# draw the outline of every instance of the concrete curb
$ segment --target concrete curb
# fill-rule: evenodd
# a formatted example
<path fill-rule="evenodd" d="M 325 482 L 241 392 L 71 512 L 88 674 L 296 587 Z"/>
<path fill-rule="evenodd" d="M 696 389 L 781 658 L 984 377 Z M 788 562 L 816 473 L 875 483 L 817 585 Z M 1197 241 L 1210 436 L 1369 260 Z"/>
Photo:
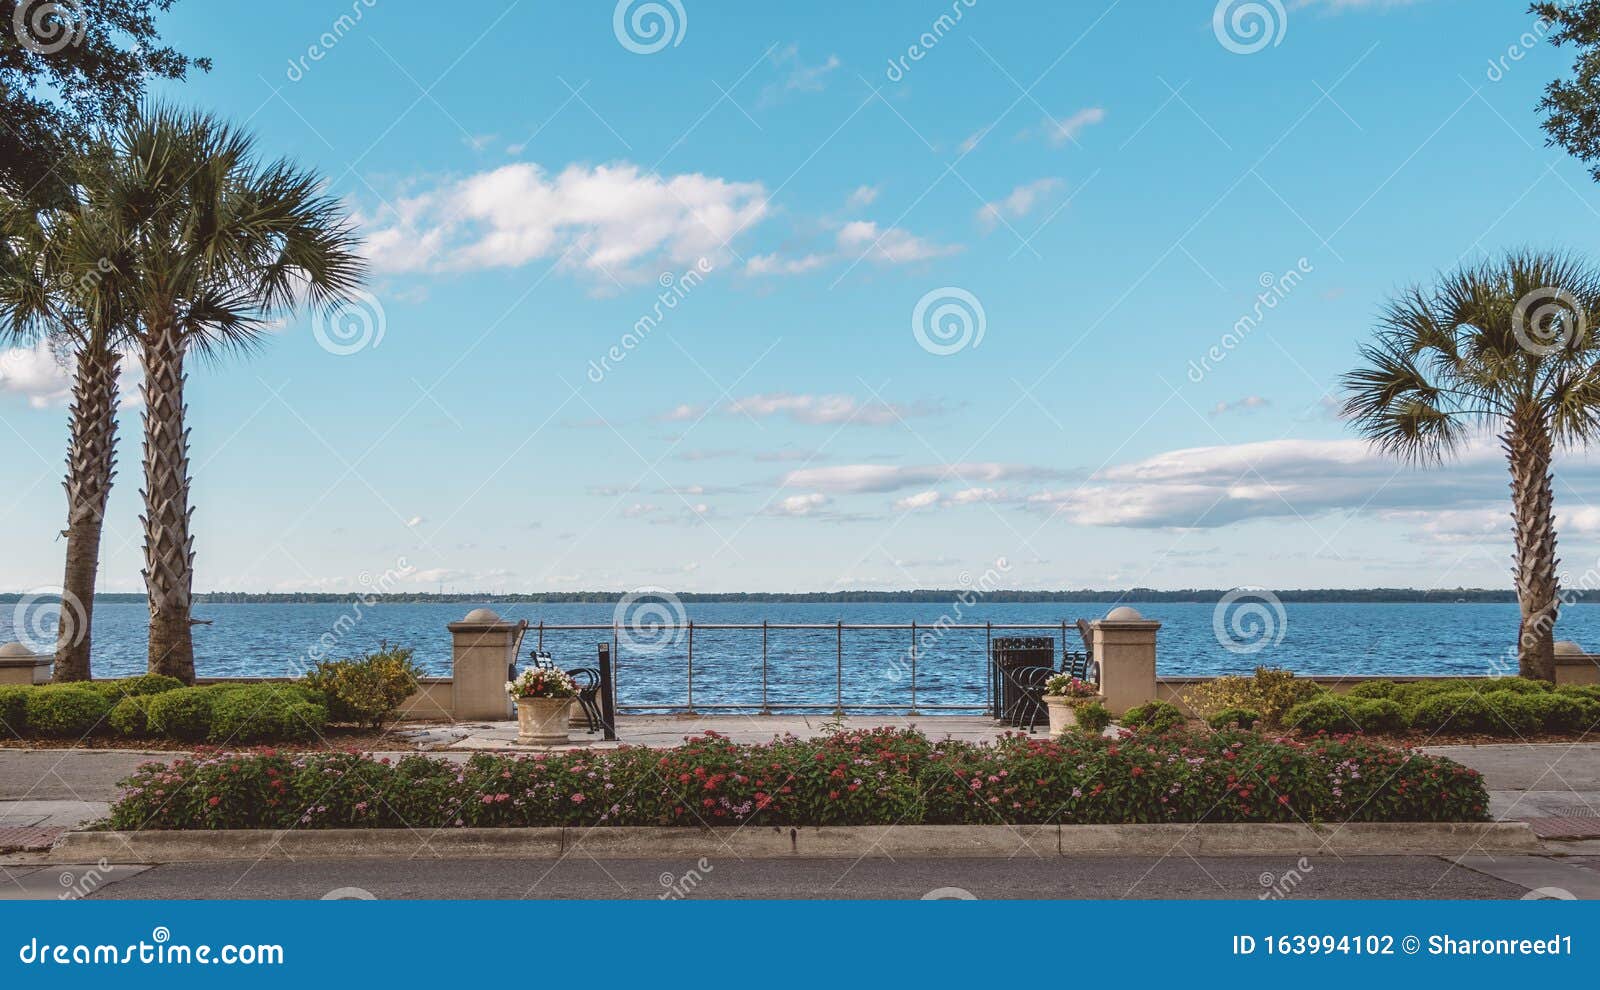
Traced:
<path fill-rule="evenodd" d="M 1489 823 L 1397 823 L 1324 826 L 1266 824 L 1146 825 L 757 827 L 704 829 L 636 827 L 566 828 L 454 828 L 435 831 L 396 829 L 162 831 L 75 831 L 66 833 L 49 853 L 48 861 L 62 863 L 94 862 L 151 864 L 237 860 L 343 858 L 471 858 L 558 859 L 574 853 L 599 859 L 690 858 L 730 855 L 743 860 L 800 857 L 979 858 L 1026 856 L 1163 856 L 1181 853 L 1197 856 L 1330 855 L 1344 856 L 1541 854 L 1546 850 L 1525 822 Z"/>

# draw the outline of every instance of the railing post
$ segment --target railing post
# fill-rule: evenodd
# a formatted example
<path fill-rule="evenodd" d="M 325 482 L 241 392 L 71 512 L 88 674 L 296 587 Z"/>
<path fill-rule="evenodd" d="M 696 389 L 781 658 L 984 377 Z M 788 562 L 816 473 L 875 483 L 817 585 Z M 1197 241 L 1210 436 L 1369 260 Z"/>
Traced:
<path fill-rule="evenodd" d="M 843 713 L 842 696 L 842 620 L 836 620 L 836 713 Z"/>
<path fill-rule="evenodd" d="M 687 625 L 688 632 L 687 647 L 687 712 L 692 715 L 695 711 L 693 694 L 694 682 L 693 659 L 694 624 L 691 619 Z"/>
<path fill-rule="evenodd" d="M 616 740 L 615 689 L 612 661 L 611 645 L 603 642 L 598 645 L 598 665 L 600 673 L 600 697 L 601 719 L 605 740 Z"/>
<path fill-rule="evenodd" d="M 544 622 L 542 619 L 539 623 L 537 637 L 537 647 L 540 652 L 543 652 L 544 648 Z"/>
<path fill-rule="evenodd" d="M 762 627 L 762 700 L 761 715 L 771 715 L 768 697 L 768 625 L 767 620 L 763 620 Z"/>
<path fill-rule="evenodd" d="M 911 704 L 909 715 L 915 715 L 921 714 L 917 711 L 917 693 L 916 686 L 917 664 L 917 625 L 914 620 L 911 624 L 911 646 L 910 651 L 911 673 L 911 683 L 910 688 Z"/>
<path fill-rule="evenodd" d="M 988 675 L 986 679 L 987 703 L 992 714 L 997 718 L 999 713 L 996 709 L 995 693 L 997 674 L 994 666 L 992 646 L 992 622 L 985 622 L 986 639 L 985 644 L 984 664 Z"/>

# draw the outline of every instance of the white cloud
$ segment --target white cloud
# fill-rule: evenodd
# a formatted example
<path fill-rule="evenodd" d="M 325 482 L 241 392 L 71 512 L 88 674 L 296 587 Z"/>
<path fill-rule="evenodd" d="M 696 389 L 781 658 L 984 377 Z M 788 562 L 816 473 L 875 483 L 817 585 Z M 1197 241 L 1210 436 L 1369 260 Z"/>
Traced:
<path fill-rule="evenodd" d="M 841 65 L 840 58 L 831 54 L 820 63 L 806 64 L 800 56 L 798 44 L 791 44 L 771 55 L 770 60 L 775 69 L 789 68 L 782 80 L 763 88 L 761 99 L 762 104 L 770 104 L 784 93 L 799 92 L 818 92 L 824 89 L 827 77 Z"/>
<path fill-rule="evenodd" d="M 936 490 L 928 490 L 895 501 L 894 510 L 906 512 L 935 507 L 941 500 L 941 493 Z"/>
<path fill-rule="evenodd" d="M 880 191 L 879 187 L 867 185 L 861 185 L 854 190 L 847 201 L 847 206 L 851 208 L 859 208 L 871 205 L 878 198 Z"/>
<path fill-rule="evenodd" d="M 883 265 L 910 264 L 955 254 L 961 250 L 960 246 L 940 244 L 897 227 L 881 228 L 875 221 L 856 220 L 845 223 L 836 230 L 831 250 L 814 251 L 792 258 L 786 258 L 776 253 L 751 257 L 743 270 L 750 275 L 784 275 L 805 273 L 835 262 L 852 262 L 864 260 Z"/>
<path fill-rule="evenodd" d="M 820 492 L 800 495 L 788 496 L 768 507 L 767 514 L 795 517 L 803 517 L 815 515 L 830 504 L 831 499 Z"/>
<path fill-rule="evenodd" d="M 991 462 L 947 465 L 901 466 L 874 464 L 859 464 L 806 468 L 790 472 L 782 480 L 783 487 L 812 489 L 837 494 L 880 493 L 953 481 L 1038 481 L 1061 478 L 1065 472 L 1049 468 Z"/>
<path fill-rule="evenodd" d="M 1064 118 L 1046 118 L 1043 125 L 1043 132 L 1051 143 L 1058 146 L 1076 139 L 1081 132 L 1088 127 L 1102 122 L 1107 114 L 1103 108 L 1093 107 L 1080 110 Z"/>
<path fill-rule="evenodd" d="M 0 392 L 21 395 L 33 409 L 44 409 L 67 405 L 71 398 L 72 378 L 75 366 L 72 356 L 68 354 L 58 357 L 45 341 L 32 346 L 0 349 Z M 136 353 L 124 351 L 121 356 L 119 375 L 119 409 L 141 405 L 140 387 L 143 380 L 142 369 Z"/>
<path fill-rule="evenodd" d="M 907 418 L 938 414 L 939 407 L 929 404 L 903 405 L 872 400 L 859 400 L 849 395 L 835 394 L 799 394 L 778 392 L 752 395 L 733 400 L 725 405 L 722 411 L 728 414 L 759 418 L 783 417 L 795 422 L 810 425 L 827 425 L 844 424 L 878 426 L 892 424 Z"/>
<path fill-rule="evenodd" d="M 1004 217 L 1019 218 L 1024 217 L 1062 185 L 1062 181 L 1057 178 L 1046 177 L 1016 187 L 1004 198 L 984 204 L 976 213 L 978 223 L 986 229 L 993 229 Z"/>
<path fill-rule="evenodd" d="M 1404 519 L 1404 513 L 1437 514 L 1459 510 L 1492 509 L 1504 514 L 1506 471 L 1502 455 L 1492 438 L 1474 442 L 1460 457 L 1441 467 L 1415 468 L 1373 449 L 1366 441 L 1353 439 L 1324 441 L 1282 440 L 1176 450 L 1099 471 L 1079 488 L 1040 492 L 1027 498 L 1033 507 L 1060 512 L 1073 523 L 1100 526 L 1210 528 L 1245 520 L 1282 517 L 1306 518 L 1333 511 L 1365 511 Z M 1575 488 L 1600 480 L 1600 473 L 1586 460 L 1573 457 L 1560 460 L 1556 475 Z"/>
<path fill-rule="evenodd" d="M 1270 401 L 1258 395 L 1250 395 L 1233 402 L 1219 401 L 1210 411 L 1210 415 L 1214 417 L 1233 412 L 1240 412 L 1257 410 L 1270 406 Z"/>
<path fill-rule="evenodd" d="M 426 521 L 424 517 L 418 515 L 410 518 L 405 521 L 405 525 L 409 528 L 415 528 L 421 525 Z"/>
<path fill-rule="evenodd" d="M 857 220 L 846 224 L 838 233 L 838 245 L 841 251 L 859 255 L 880 264 L 906 264 L 950 255 L 959 252 L 959 246 L 941 245 L 914 235 L 900 228 L 894 227 L 880 229 L 874 221 Z"/>
<path fill-rule="evenodd" d="M 532 162 L 511 164 L 398 200 L 367 220 L 366 253 L 378 269 L 390 271 L 435 271 L 516 267 L 537 260 L 564 257 L 562 265 L 602 277 L 641 280 L 658 272 L 726 254 L 723 245 L 759 223 L 768 213 L 767 191 L 760 182 L 738 182 L 696 173 L 663 177 L 626 162 L 601 166 L 570 165 L 554 177 Z"/>

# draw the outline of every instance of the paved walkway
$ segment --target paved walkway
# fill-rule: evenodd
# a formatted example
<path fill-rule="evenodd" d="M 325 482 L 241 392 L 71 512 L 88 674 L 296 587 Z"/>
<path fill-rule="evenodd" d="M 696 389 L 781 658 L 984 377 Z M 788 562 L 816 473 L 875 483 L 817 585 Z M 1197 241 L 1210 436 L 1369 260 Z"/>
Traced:
<path fill-rule="evenodd" d="M 571 744 L 600 749 L 626 744 L 665 748 L 680 745 L 688 736 L 713 730 L 740 743 L 762 743 L 787 734 L 812 739 L 837 724 L 826 715 L 639 715 L 618 718 L 619 742 L 606 742 L 601 736 L 576 728 L 571 730 Z M 549 747 L 527 747 L 516 744 L 517 722 L 505 721 L 395 728 L 391 735 L 420 749 L 458 751 L 541 750 Z M 846 728 L 865 728 L 877 726 L 915 727 L 934 739 L 950 738 L 975 742 L 992 742 L 1010 729 L 982 716 L 854 716 L 842 720 Z M 1043 724 L 1035 735 L 1045 733 Z"/>

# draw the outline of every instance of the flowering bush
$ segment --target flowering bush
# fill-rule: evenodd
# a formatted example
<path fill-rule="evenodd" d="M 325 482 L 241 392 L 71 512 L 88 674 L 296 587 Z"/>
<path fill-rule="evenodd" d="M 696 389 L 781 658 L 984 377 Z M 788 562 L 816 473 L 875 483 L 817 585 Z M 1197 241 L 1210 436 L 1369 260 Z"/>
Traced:
<path fill-rule="evenodd" d="M 1072 699 L 1087 699 L 1100 696 L 1098 685 L 1067 674 L 1056 674 L 1045 682 L 1044 691 L 1045 696 L 1057 696 Z"/>
<path fill-rule="evenodd" d="M 330 719 L 335 722 L 352 723 L 377 728 L 395 717 L 404 701 L 416 692 L 422 671 L 413 661 L 413 651 L 407 648 L 391 647 L 385 643 L 375 652 L 355 660 L 326 660 L 318 662 L 306 675 L 307 685 L 326 699 Z"/>
<path fill-rule="evenodd" d="M 1084 735 L 1048 741 L 1013 735 L 994 745 L 931 741 L 913 730 L 883 729 L 844 731 L 822 739 L 779 738 L 761 745 L 736 744 L 711 732 L 666 751 L 636 747 L 523 755 L 475 754 L 464 764 L 418 755 L 392 761 L 353 753 L 208 752 L 168 764 L 144 764 L 127 781 L 109 819 L 115 829 L 147 829 L 646 825 L 654 826 L 1212 822 L 1485 821 L 1488 800 L 1480 775 L 1447 759 L 1340 736 L 1297 741 L 1236 732 L 1185 732 L 1120 740 Z"/>
<path fill-rule="evenodd" d="M 575 682 L 566 672 L 556 668 L 535 666 L 523 670 L 514 680 L 506 682 L 506 692 L 514 698 L 541 698 L 558 699 L 575 697 L 577 693 Z"/>

